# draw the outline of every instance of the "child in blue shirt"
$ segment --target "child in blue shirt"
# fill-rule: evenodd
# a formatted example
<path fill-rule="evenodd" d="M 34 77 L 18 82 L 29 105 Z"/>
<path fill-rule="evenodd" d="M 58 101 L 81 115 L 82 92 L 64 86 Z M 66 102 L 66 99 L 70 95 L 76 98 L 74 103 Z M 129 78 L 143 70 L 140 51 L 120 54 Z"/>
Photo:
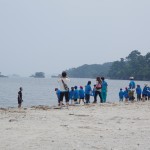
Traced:
<path fill-rule="evenodd" d="M 85 87 L 85 96 L 86 104 L 90 103 L 90 96 L 92 92 L 91 83 L 91 81 L 88 81 L 87 85 Z"/>
<path fill-rule="evenodd" d="M 69 98 L 71 101 L 71 105 L 74 105 L 74 87 L 71 87 L 71 89 L 69 93 Z"/>
<path fill-rule="evenodd" d="M 141 99 L 142 90 L 140 86 L 141 85 L 137 85 L 136 91 L 137 97 L 137 101 L 140 101 Z"/>
<path fill-rule="evenodd" d="M 147 100 L 148 94 L 148 88 L 146 83 L 145 85 L 142 92 L 142 99 L 143 101 Z"/>
<path fill-rule="evenodd" d="M 128 92 L 128 88 L 126 86 L 124 93 L 125 101 L 128 102 L 129 98 Z"/>
<path fill-rule="evenodd" d="M 84 100 L 84 95 L 85 93 L 82 86 L 80 86 L 79 93 L 79 105 L 82 99 L 83 103 L 85 103 Z"/>
<path fill-rule="evenodd" d="M 75 89 L 74 92 L 74 100 L 75 104 L 78 104 L 79 94 L 78 87 L 76 86 L 73 88 Z"/>
<path fill-rule="evenodd" d="M 122 91 L 122 87 L 119 92 L 119 101 L 122 102 L 123 102 L 124 92 Z"/>
<path fill-rule="evenodd" d="M 60 90 L 57 88 L 55 88 L 56 95 L 58 100 L 58 107 L 60 104 Z"/>

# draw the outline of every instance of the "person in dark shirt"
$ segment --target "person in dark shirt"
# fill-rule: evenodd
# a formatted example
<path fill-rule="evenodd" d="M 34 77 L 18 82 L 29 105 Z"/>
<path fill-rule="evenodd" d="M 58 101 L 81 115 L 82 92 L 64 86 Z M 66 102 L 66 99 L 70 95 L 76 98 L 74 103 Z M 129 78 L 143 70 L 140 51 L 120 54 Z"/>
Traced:
<path fill-rule="evenodd" d="M 18 93 L 18 108 L 21 108 L 21 105 L 23 101 L 22 96 L 22 91 L 23 91 L 22 87 L 20 87 L 20 91 Z"/>

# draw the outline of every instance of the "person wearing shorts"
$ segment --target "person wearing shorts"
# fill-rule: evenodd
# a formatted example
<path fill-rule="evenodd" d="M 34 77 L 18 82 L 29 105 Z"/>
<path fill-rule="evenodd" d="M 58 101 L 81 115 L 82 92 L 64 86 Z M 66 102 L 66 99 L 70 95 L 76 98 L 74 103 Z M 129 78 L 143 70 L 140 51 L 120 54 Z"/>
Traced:
<path fill-rule="evenodd" d="M 70 81 L 71 80 L 67 77 L 67 73 L 64 71 L 63 70 L 61 77 L 58 81 L 60 86 L 60 106 L 62 109 L 63 99 L 65 97 L 67 108 L 69 105 L 69 89 L 68 84 Z"/>

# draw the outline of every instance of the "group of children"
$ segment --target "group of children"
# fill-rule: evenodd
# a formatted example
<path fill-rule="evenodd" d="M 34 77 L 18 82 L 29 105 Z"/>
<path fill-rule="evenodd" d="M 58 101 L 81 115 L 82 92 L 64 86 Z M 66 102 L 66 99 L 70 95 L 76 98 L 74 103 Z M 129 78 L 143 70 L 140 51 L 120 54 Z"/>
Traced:
<path fill-rule="evenodd" d="M 135 83 L 133 79 L 135 78 L 132 77 L 130 78 L 131 80 L 129 84 L 129 88 L 126 87 L 124 91 L 123 90 L 122 88 L 120 89 L 119 94 L 119 101 L 123 101 L 125 98 L 125 101 L 134 101 L 135 99 L 134 93 L 135 94 L 136 92 L 137 97 L 137 101 L 141 101 L 141 100 L 145 101 L 146 100 L 150 100 L 150 87 L 146 84 L 145 83 L 143 90 L 140 85 L 135 86 Z"/>
<path fill-rule="evenodd" d="M 90 103 L 90 97 L 93 96 L 94 98 L 94 99 L 93 103 L 97 103 L 97 96 L 101 97 L 100 98 L 100 103 L 104 103 L 106 102 L 107 92 L 107 85 L 108 87 L 106 80 L 105 82 L 104 77 L 101 78 L 99 77 L 96 78 L 96 83 L 92 89 L 91 85 L 91 81 L 88 81 L 88 82 L 84 89 L 83 86 L 78 86 L 80 87 L 76 86 L 72 87 L 71 88 L 69 91 L 69 100 L 71 105 L 78 104 L 80 104 L 82 100 L 83 104 L 87 104 Z M 60 105 L 60 96 L 61 90 L 60 90 L 57 88 L 55 88 L 56 93 L 58 100 L 58 105 Z"/>

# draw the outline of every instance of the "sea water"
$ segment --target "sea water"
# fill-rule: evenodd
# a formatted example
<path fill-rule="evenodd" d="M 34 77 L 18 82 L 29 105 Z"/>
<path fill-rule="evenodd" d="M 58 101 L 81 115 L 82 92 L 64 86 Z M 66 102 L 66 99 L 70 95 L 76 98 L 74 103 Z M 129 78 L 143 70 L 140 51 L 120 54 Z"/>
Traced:
<path fill-rule="evenodd" d="M 0 107 L 16 107 L 17 105 L 17 99 L 19 88 L 19 87 L 23 87 L 23 106 L 28 107 L 35 105 L 48 105 L 50 106 L 57 105 L 57 99 L 55 91 L 55 88 L 59 88 L 59 85 L 57 81 L 59 79 L 55 78 L 43 78 L 45 79 L 37 78 L 0 78 Z M 121 88 L 125 89 L 125 87 L 128 87 L 130 81 L 128 80 L 114 80 L 106 79 L 106 80 L 108 84 L 108 91 L 107 102 L 114 102 L 119 101 L 119 95 L 118 97 L 119 89 Z M 81 86 L 85 87 L 88 81 L 92 81 L 91 87 L 92 85 L 92 89 L 95 83 L 95 79 L 77 78 L 73 78 L 69 79 L 71 80 L 69 87 L 76 86 Z M 150 86 L 150 81 L 136 81 L 135 80 L 136 84 L 140 84 L 143 89 L 145 83 L 149 84 Z M 93 101 L 93 97 L 91 97 L 91 102 Z M 100 101 L 99 99 L 98 97 L 98 101 Z"/>

